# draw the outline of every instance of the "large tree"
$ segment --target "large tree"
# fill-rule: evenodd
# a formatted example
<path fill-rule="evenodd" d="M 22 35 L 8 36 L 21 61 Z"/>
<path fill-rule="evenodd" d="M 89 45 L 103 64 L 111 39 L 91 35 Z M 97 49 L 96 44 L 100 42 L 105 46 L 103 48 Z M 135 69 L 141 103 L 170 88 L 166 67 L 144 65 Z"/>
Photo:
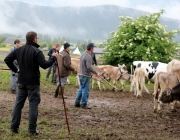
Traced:
<path fill-rule="evenodd" d="M 106 64 L 107 63 L 112 65 L 115 65 L 125 63 L 128 67 L 134 61 L 155 61 L 168 62 L 176 55 L 175 48 L 178 47 L 178 43 L 174 41 L 173 40 L 175 34 L 180 32 L 179 30 L 174 30 L 167 32 L 166 30 L 166 26 L 162 26 L 160 23 L 160 16 L 164 13 L 164 9 L 159 12 L 151 14 L 147 14 L 136 19 L 134 19 L 130 17 L 124 17 L 122 16 L 120 17 L 121 21 L 117 31 L 113 31 L 111 34 L 113 35 L 105 42 L 104 41 L 105 48 L 105 52 L 108 52 L 103 55 Z"/>

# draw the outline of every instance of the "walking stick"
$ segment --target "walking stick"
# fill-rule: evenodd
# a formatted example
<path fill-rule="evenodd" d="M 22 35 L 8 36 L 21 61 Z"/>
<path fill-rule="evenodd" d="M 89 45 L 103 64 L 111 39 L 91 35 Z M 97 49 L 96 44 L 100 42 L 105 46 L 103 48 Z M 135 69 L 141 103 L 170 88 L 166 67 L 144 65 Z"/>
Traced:
<path fill-rule="evenodd" d="M 65 103 L 64 98 L 62 87 L 61 82 L 60 69 L 59 71 L 58 61 L 55 62 L 57 62 L 58 72 L 59 84 L 59 88 L 61 89 L 59 89 L 61 92 L 62 97 L 63 101 L 64 108 L 66 120 L 66 122 L 68 129 L 69 134 L 70 134 L 70 130 L 67 116 Z M 55 50 L 55 52 L 56 52 L 56 51 Z"/>
<path fill-rule="evenodd" d="M 100 76 L 103 80 L 104 82 L 101 81 L 96 79 L 96 78 L 93 77 L 91 78 L 102 83 L 106 82 L 106 83 L 118 91 L 118 89 L 114 86 L 112 85 L 106 80 L 101 76 Z"/>

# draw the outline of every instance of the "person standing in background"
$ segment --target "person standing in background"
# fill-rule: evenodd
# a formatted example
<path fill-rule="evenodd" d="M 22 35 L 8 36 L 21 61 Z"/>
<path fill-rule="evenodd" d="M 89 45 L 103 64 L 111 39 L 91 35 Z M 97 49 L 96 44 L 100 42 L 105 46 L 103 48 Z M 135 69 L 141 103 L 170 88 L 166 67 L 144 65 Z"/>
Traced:
<path fill-rule="evenodd" d="M 64 46 L 64 50 L 59 53 L 59 57 L 57 58 L 58 66 L 56 72 L 58 76 L 58 68 L 59 66 L 60 77 L 62 89 L 63 95 L 64 95 L 64 88 L 67 82 L 67 79 L 70 74 L 70 72 L 75 70 L 71 65 L 71 58 L 69 53 L 70 51 L 70 44 L 66 42 L 63 46 Z M 59 89 L 59 84 L 60 86 L 59 82 L 55 91 L 54 97 L 56 98 L 60 95 L 62 94 L 60 90 Z M 64 96 L 64 98 L 67 99 L 67 96 Z"/>
<path fill-rule="evenodd" d="M 56 84 L 57 79 L 56 70 L 57 65 L 55 61 L 55 63 L 53 65 L 48 68 L 48 71 L 46 77 L 46 81 L 48 79 L 51 72 L 52 69 L 52 78 L 51 82 L 54 84 Z M 51 58 L 53 53 L 57 51 L 59 54 L 60 46 L 61 48 L 60 44 L 54 44 L 53 48 L 52 48 L 48 51 L 48 55 L 50 59 Z"/>
<path fill-rule="evenodd" d="M 79 70 L 78 74 L 80 81 L 80 85 L 78 91 L 76 95 L 75 102 L 75 107 L 80 107 L 86 109 L 91 109 L 91 107 L 87 106 L 89 96 L 90 92 L 90 83 L 91 73 L 97 74 L 96 75 L 96 76 L 100 77 L 100 74 L 93 69 L 92 64 L 92 58 L 91 54 L 93 53 L 94 49 L 94 45 L 93 43 L 89 43 L 87 46 L 87 50 L 81 55 L 80 62 Z"/>
<path fill-rule="evenodd" d="M 18 73 L 16 73 L 11 70 L 10 77 L 10 89 L 12 94 L 16 94 L 17 92 L 17 85 L 18 77 Z M 10 49 L 10 53 L 17 49 L 20 45 L 20 40 L 16 39 L 14 42 L 14 46 Z M 19 66 L 17 60 L 14 60 L 13 63 L 17 68 L 18 70 Z"/>
<path fill-rule="evenodd" d="M 92 57 L 92 65 L 97 65 L 96 57 L 94 52 L 93 51 L 91 55 Z"/>

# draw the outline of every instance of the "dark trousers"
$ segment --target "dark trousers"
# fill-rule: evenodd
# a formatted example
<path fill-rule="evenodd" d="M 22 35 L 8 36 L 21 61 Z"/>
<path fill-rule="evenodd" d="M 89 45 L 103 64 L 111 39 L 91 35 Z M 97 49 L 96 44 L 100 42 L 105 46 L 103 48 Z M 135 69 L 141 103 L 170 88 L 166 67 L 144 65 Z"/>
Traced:
<path fill-rule="evenodd" d="M 51 65 L 48 69 L 47 73 L 46 78 L 49 78 L 49 76 L 53 67 L 53 65 Z"/>
<path fill-rule="evenodd" d="M 54 83 L 56 83 L 57 80 L 56 69 L 57 66 L 55 62 L 53 65 L 53 67 L 52 80 L 51 82 Z"/>
<path fill-rule="evenodd" d="M 40 86 L 38 85 L 27 85 L 19 84 L 18 87 L 18 92 L 16 96 L 16 100 L 12 114 L 12 115 L 11 130 L 18 130 L 20 124 L 22 108 L 24 107 L 24 103 L 25 103 L 27 97 L 28 97 L 29 103 L 29 126 L 28 131 L 31 132 L 36 132 L 36 128 L 37 126 L 36 121 L 37 123 L 38 109 L 38 105 L 40 102 Z"/>

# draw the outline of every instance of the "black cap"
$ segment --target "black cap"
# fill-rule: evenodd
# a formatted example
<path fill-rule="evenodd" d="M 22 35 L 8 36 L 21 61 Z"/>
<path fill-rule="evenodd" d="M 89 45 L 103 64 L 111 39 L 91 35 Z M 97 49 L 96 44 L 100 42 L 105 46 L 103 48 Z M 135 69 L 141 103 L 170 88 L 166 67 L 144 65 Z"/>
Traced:
<path fill-rule="evenodd" d="M 93 43 L 89 43 L 87 46 L 87 49 L 95 47 Z"/>
<path fill-rule="evenodd" d="M 66 43 L 62 45 L 64 45 L 64 49 L 68 48 L 70 45 L 70 44 L 66 42 Z"/>

